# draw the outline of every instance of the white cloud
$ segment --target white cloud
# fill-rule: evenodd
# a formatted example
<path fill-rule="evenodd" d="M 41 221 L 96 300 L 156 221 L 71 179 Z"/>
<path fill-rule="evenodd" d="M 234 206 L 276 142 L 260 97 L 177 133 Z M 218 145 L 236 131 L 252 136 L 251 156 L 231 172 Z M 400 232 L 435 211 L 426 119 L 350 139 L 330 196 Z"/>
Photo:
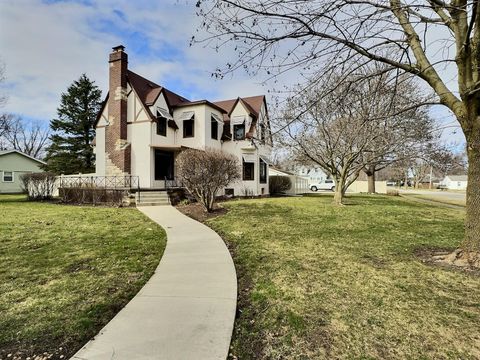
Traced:
<path fill-rule="evenodd" d="M 240 70 L 220 81 L 211 77 L 211 72 L 237 56 L 233 49 L 234 44 L 228 44 L 217 53 L 210 48 L 199 45 L 189 47 L 189 40 L 196 32 L 200 20 L 195 15 L 194 0 L 167 0 L 155 1 L 103 0 L 95 2 L 92 6 L 66 1 L 47 4 L 39 0 L 1 0 L 0 5 L 0 58 L 6 63 L 7 79 L 4 90 L 10 97 L 5 110 L 31 117 L 48 120 L 55 117 L 61 94 L 71 83 L 83 73 L 87 73 L 103 90 L 107 90 L 108 76 L 107 60 L 111 47 L 120 44 L 126 45 L 129 56 L 129 63 L 132 70 L 193 100 L 206 98 L 214 100 L 261 94 L 266 94 L 275 84 L 269 83 L 266 87 L 259 83 L 261 77 L 250 77 Z M 446 109 L 438 108 L 431 114 L 448 122 L 454 120 Z M 275 85 L 294 84 L 297 75 L 290 71 Z M 458 131 L 455 135 L 448 131 L 443 138 L 463 141 L 463 134 Z M 452 72 L 448 68 L 447 75 Z M 454 86 L 454 81 L 448 84 Z"/>
<path fill-rule="evenodd" d="M 111 47 L 122 43 L 126 45 L 131 69 L 161 84 L 167 83 L 175 90 L 189 92 L 185 96 L 204 99 L 207 95 L 221 98 L 258 93 L 258 85 L 239 72 L 231 81 L 215 81 L 209 74 L 228 57 L 234 55 L 226 53 L 220 55 L 199 46 L 189 48 L 189 41 L 197 26 L 193 4 L 187 1 L 182 3 L 175 0 L 152 2 L 134 2 L 126 0 L 117 1 L 103 0 L 91 6 L 70 2 L 44 3 L 38 0 L 7 0 L 0 3 L 0 58 L 6 63 L 7 79 L 4 87 L 10 98 L 4 110 L 30 117 L 48 120 L 55 116 L 61 93 L 83 73 L 87 73 L 103 90 L 107 90 L 108 74 L 107 59 Z M 121 10 L 125 20 L 114 9 Z"/>

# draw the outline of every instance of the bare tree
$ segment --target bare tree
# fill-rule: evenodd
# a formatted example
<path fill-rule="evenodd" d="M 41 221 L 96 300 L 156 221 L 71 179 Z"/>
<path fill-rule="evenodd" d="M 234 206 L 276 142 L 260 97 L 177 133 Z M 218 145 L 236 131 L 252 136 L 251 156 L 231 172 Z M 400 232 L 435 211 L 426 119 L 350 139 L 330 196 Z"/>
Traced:
<path fill-rule="evenodd" d="M 50 132 L 48 127 L 44 127 L 38 122 L 34 122 L 27 124 L 22 118 L 18 117 L 12 117 L 9 126 L 9 130 L 6 132 L 2 138 L 2 146 L 11 149 L 15 149 L 33 157 L 38 158 L 42 158 L 49 141 Z"/>
<path fill-rule="evenodd" d="M 4 113 L 0 115 L 0 138 L 6 134 L 9 131 L 12 119 L 12 115 Z M 0 63 L 0 83 L 1 83 L 6 80 L 5 79 L 5 67 L 4 65 Z M 7 100 L 7 96 L 3 94 L 0 94 L 0 108 L 1 108 L 6 105 L 5 104 Z"/>
<path fill-rule="evenodd" d="M 448 174 L 453 175 L 452 171 L 458 174 L 465 174 L 466 167 L 462 160 L 461 156 L 452 153 L 445 145 L 441 143 L 439 138 L 437 138 L 424 148 L 419 151 L 416 157 L 412 159 L 408 165 L 408 172 L 412 175 L 414 188 L 418 188 L 419 184 L 420 184 L 428 179 L 431 187 L 432 178 L 435 173 L 442 177 L 446 176 Z"/>
<path fill-rule="evenodd" d="M 393 163 L 413 154 L 413 149 L 420 147 L 432 137 L 431 132 L 433 122 L 424 109 L 417 106 L 415 101 L 422 98 L 408 77 L 398 79 L 387 71 L 379 76 L 368 76 L 378 74 L 378 69 L 375 68 L 345 77 L 341 75 L 318 82 L 306 92 L 302 98 L 291 100 L 288 107 L 285 128 L 287 136 L 284 144 L 295 150 L 299 159 L 318 164 L 335 179 L 336 185 L 335 203 L 340 204 L 347 188 L 355 181 L 362 170 L 369 175 L 369 192 L 375 192 L 374 183 L 375 173 Z"/>
<path fill-rule="evenodd" d="M 294 68 L 300 75 L 321 76 L 319 69 L 344 66 L 346 59 L 355 61 L 360 65 L 374 61 L 383 63 L 395 70 L 412 74 L 425 81 L 437 95 L 439 102 L 450 110 L 459 122 L 466 138 L 469 164 L 464 249 L 471 252 L 480 252 L 480 29 L 480 8 L 478 0 L 419 0 L 415 1 L 399 0 L 313 0 L 309 1 L 297 0 L 286 1 L 268 0 L 198 0 L 198 15 L 204 17 L 203 26 L 210 36 L 202 40 L 213 42 L 215 48 L 234 40 L 239 57 L 235 62 L 227 65 L 227 72 L 240 68 L 262 69 L 274 76 Z M 216 73 L 223 75 L 221 70 Z"/>
<path fill-rule="evenodd" d="M 364 166 L 363 157 L 371 143 L 377 142 L 382 135 L 377 131 L 373 131 L 379 122 L 373 120 L 361 105 L 362 94 L 361 89 L 350 83 L 344 82 L 340 84 L 334 81 L 333 85 L 323 82 L 312 88 L 303 97 L 290 100 L 285 112 L 285 135 L 281 142 L 292 150 L 296 158 L 302 162 L 318 164 L 332 176 L 335 182 L 335 191 L 334 202 L 341 206 L 346 190 L 357 179 Z"/>
<path fill-rule="evenodd" d="M 362 155 L 364 166 L 363 170 L 368 178 L 368 193 L 375 193 L 375 176 L 377 172 L 398 161 L 405 159 L 414 158 L 419 150 L 429 146 L 435 137 L 434 130 L 434 121 L 428 114 L 428 107 L 423 106 L 429 103 L 429 97 L 419 87 L 412 77 L 407 75 L 398 75 L 388 70 L 383 66 L 370 66 L 356 72 L 354 76 L 350 75 L 355 80 L 355 89 L 349 92 L 355 92 L 358 101 L 351 105 L 358 107 L 365 119 L 372 121 L 371 131 L 378 133 L 369 143 Z"/>
<path fill-rule="evenodd" d="M 229 184 L 239 179 L 241 175 L 238 159 L 232 155 L 215 149 L 206 149 L 205 151 L 190 149 L 179 154 L 176 160 L 177 166 L 177 173 L 180 180 L 186 188 L 204 207 L 207 212 L 213 211 L 214 207 L 215 199 L 221 189 L 225 188 Z"/>

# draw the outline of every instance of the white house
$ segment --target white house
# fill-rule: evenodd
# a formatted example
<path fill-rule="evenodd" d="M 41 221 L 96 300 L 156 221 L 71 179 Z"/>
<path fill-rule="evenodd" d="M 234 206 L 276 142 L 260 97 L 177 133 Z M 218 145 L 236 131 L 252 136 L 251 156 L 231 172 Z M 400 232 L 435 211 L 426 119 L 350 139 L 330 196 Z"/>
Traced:
<path fill-rule="evenodd" d="M 137 176 L 141 189 L 164 189 L 176 182 L 175 158 L 184 149 L 193 148 L 203 150 L 207 148 L 219 149 L 237 156 L 242 166 L 242 180 L 228 186 L 222 193 L 237 195 L 268 195 L 268 160 L 271 150 L 271 135 L 265 96 L 256 96 L 213 102 L 207 100 L 191 101 L 133 72 L 128 69 L 128 58 L 123 46 L 117 46 L 109 56 L 109 92 L 97 118 L 95 146 L 97 176 Z"/>
<path fill-rule="evenodd" d="M 19 193 L 23 191 L 21 177 L 25 174 L 42 172 L 41 166 L 46 164 L 42 161 L 17 150 L 5 150 L 0 152 L 0 193 Z"/>
<path fill-rule="evenodd" d="M 298 175 L 302 177 L 305 177 L 309 179 L 309 184 L 316 184 L 321 183 L 329 177 L 327 175 L 321 167 L 317 166 L 307 166 L 301 165 L 303 166 L 299 166 L 295 167 L 294 172 Z"/>
<path fill-rule="evenodd" d="M 441 181 L 440 185 L 445 188 L 452 190 L 466 190 L 468 182 L 468 178 L 467 175 L 448 175 Z"/>
<path fill-rule="evenodd" d="M 269 169 L 269 177 L 274 176 L 284 176 L 289 177 L 292 183 L 292 186 L 286 193 L 290 195 L 303 194 L 309 192 L 309 179 L 305 177 L 300 176 L 288 171 L 283 170 L 270 166 Z"/>

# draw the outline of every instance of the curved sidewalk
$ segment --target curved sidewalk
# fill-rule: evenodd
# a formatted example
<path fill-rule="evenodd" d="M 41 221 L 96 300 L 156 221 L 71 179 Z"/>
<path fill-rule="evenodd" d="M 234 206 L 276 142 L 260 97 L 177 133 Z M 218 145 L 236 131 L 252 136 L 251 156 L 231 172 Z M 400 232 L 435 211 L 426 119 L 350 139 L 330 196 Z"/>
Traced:
<path fill-rule="evenodd" d="M 183 360 L 196 359 L 201 360 L 226 359 L 231 338 L 236 309 L 237 283 L 234 265 L 228 250 L 219 235 L 206 226 L 184 215 L 171 206 L 151 206 L 137 208 L 163 227 L 167 234 L 167 246 L 159 265 L 152 277 L 136 296 L 103 328 L 98 335 L 73 356 L 74 360 L 137 359 L 162 359 Z"/>

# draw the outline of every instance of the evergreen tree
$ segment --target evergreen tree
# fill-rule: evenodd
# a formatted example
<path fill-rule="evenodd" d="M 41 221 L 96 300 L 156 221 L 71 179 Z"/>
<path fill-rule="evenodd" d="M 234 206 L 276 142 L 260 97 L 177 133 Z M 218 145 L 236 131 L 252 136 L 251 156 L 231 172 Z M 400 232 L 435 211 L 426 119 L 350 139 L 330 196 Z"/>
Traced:
<path fill-rule="evenodd" d="M 60 174 L 90 173 L 95 171 L 92 143 L 95 135 L 95 121 L 101 105 L 101 90 L 84 74 L 69 86 L 66 93 L 62 93 L 61 98 L 61 103 L 57 111 L 58 118 L 51 120 L 50 125 L 53 135 L 50 136 L 51 143 L 47 150 L 46 163 L 45 170 Z"/>

